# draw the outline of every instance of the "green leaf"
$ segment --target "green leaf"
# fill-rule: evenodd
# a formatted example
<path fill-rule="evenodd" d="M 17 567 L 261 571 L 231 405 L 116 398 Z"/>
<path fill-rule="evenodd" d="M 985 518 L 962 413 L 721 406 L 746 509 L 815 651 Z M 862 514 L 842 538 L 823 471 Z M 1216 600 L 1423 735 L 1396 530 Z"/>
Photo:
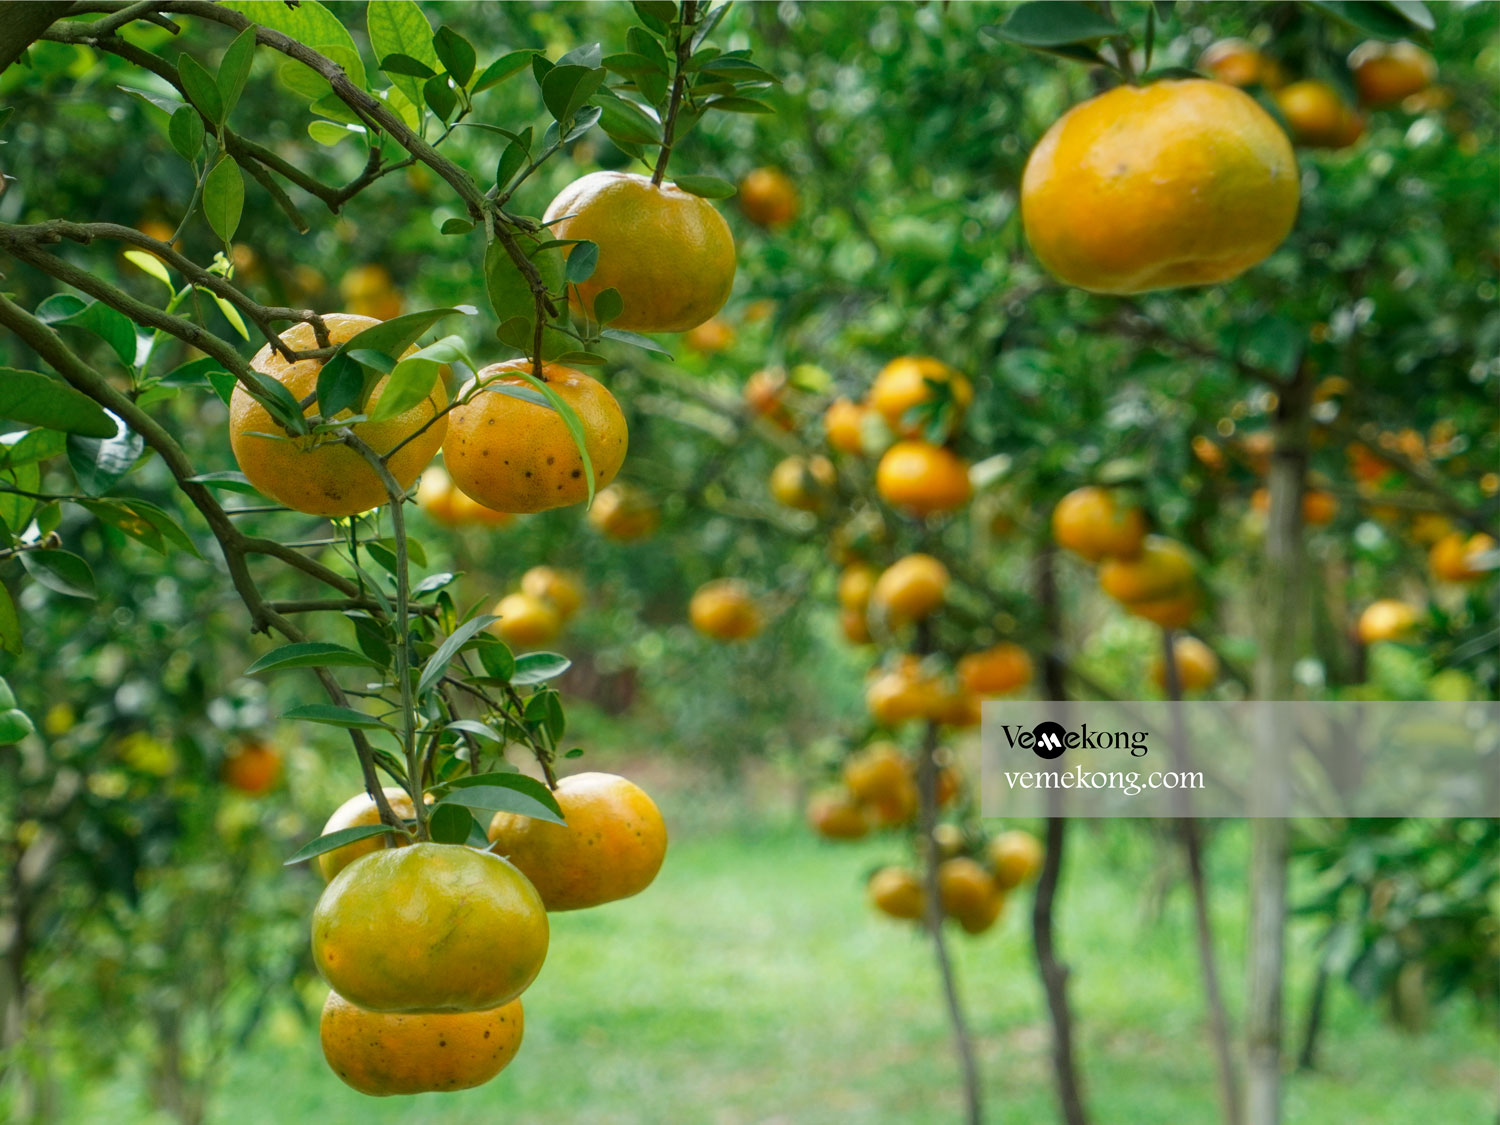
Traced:
<path fill-rule="evenodd" d="M 213 74 L 189 54 L 184 53 L 179 56 L 178 74 L 181 85 L 189 100 L 206 117 L 217 125 L 222 125 L 225 111 L 222 97 Z"/>
<path fill-rule="evenodd" d="M 217 162 L 204 181 L 202 197 L 203 211 L 211 227 L 223 243 L 228 244 L 239 224 L 244 204 L 244 186 L 241 170 L 234 159 L 226 156 Z"/>
<path fill-rule="evenodd" d="M 505 149 L 497 164 L 495 180 L 498 189 L 503 192 L 512 178 L 526 165 L 529 155 L 527 148 L 513 140 Z"/>
<path fill-rule="evenodd" d="M 1119 25 L 1089 5 L 1074 3 L 1069 0 L 1033 0 L 1014 9 L 1004 23 L 993 29 L 993 34 L 1002 39 L 1028 47 L 1046 48 L 1093 41 L 1119 34 Z"/>
<path fill-rule="evenodd" d="M 265 654 L 246 669 L 244 674 L 249 675 L 266 671 L 306 667 L 377 667 L 377 663 L 364 654 L 337 644 L 322 642 L 301 642 L 281 646 Z"/>
<path fill-rule="evenodd" d="M 472 92 L 476 94 L 497 85 L 525 68 L 538 53 L 534 50 L 527 49 L 510 52 L 489 65 L 481 74 L 473 87 Z"/>
<path fill-rule="evenodd" d="M 604 57 L 601 61 L 601 65 L 612 72 L 627 77 L 631 77 L 644 73 L 653 73 L 668 74 L 664 57 L 660 60 L 646 55 L 627 52 Z"/>
<path fill-rule="evenodd" d="M 115 420 L 91 399 L 64 383 L 36 372 L 0 366 L 0 418 L 94 438 L 113 437 L 117 428 Z"/>
<path fill-rule="evenodd" d="M 79 503 L 97 517 L 164 554 L 168 542 L 198 557 L 202 557 L 195 544 L 174 517 L 154 504 L 133 497 L 126 499 L 84 500 Z"/>
<path fill-rule="evenodd" d="M 476 54 L 472 45 L 461 35 L 445 25 L 433 36 L 433 47 L 438 57 L 459 87 L 465 87 L 473 75 L 476 62 Z"/>
<path fill-rule="evenodd" d="M 57 294 L 43 301 L 36 308 L 36 316 L 48 324 L 77 328 L 91 333 L 107 343 L 128 370 L 134 366 L 137 348 L 137 340 L 133 324 L 121 313 L 97 301 L 84 302 L 68 294 Z"/>
<path fill-rule="evenodd" d="M 543 783 L 519 773 L 493 773 L 457 779 L 440 787 L 445 789 L 434 808 L 449 804 L 486 812 L 506 811 L 559 824 L 566 824 L 555 798 Z"/>
<path fill-rule="evenodd" d="M 162 282 L 170 292 L 175 293 L 175 288 L 172 283 L 168 270 L 164 263 L 153 254 L 139 250 L 132 249 L 124 251 L 122 256 L 133 265 L 150 276 Z"/>
<path fill-rule="evenodd" d="M 706 176 L 685 176 L 676 178 L 672 181 L 679 189 L 693 195 L 710 199 L 728 198 L 736 194 L 736 188 L 732 183 L 716 177 Z"/>
<path fill-rule="evenodd" d="M 455 308 L 442 308 L 406 314 L 367 328 L 339 346 L 318 373 L 317 396 L 319 409 L 325 418 L 333 418 L 348 408 L 362 409 L 370 391 L 384 374 L 364 367 L 349 353 L 369 350 L 389 357 L 399 357 L 438 320 L 466 310 Z"/>
<path fill-rule="evenodd" d="M 672 358 L 665 348 L 649 337 L 625 330 L 605 328 L 600 331 L 601 338 L 627 344 Z"/>
<path fill-rule="evenodd" d="M 432 31 L 427 18 L 415 0 L 386 0 L 368 6 L 366 10 L 367 34 L 376 56 L 398 90 L 414 105 L 422 104 L 421 82 L 435 74 L 440 64 L 432 44 Z M 397 69 L 392 66 L 392 56 L 399 56 L 413 63 L 416 67 Z"/>
<path fill-rule="evenodd" d="M 1413 25 L 1421 30 L 1430 32 L 1435 29 L 1435 19 L 1423 0 L 1385 0 L 1386 4 Z"/>
<path fill-rule="evenodd" d="M 9 745 L 18 742 L 34 733 L 35 729 L 29 717 L 22 711 L 13 707 L 0 711 L 0 745 Z"/>
<path fill-rule="evenodd" d="M 19 619 L 12 598 L 4 585 L 0 583 L 0 649 L 18 656 L 23 652 L 23 646 Z"/>
<path fill-rule="evenodd" d="M 669 0 L 632 0 L 632 5 L 637 15 L 647 26 L 661 34 L 666 34 L 677 17 L 677 5 Z"/>
<path fill-rule="evenodd" d="M 185 159 L 191 162 L 197 159 L 201 154 L 206 134 L 199 111 L 189 106 L 182 106 L 172 114 L 169 124 L 169 139 L 175 151 Z"/>
<path fill-rule="evenodd" d="M 434 67 L 403 53 L 395 52 L 381 59 L 381 69 L 388 74 L 394 76 L 416 77 L 425 80 L 434 76 L 437 72 Z"/>
<path fill-rule="evenodd" d="M 320 53 L 342 68 L 351 82 L 362 89 L 368 86 L 364 64 L 351 35 L 339 18 L 317 0 L 302 0 L 294 7 L 279 3 L 268 3 L 263 0 L 223 0 L 220 6 L 236 10 L 261 26 L 281 32 Z M 280 70 L 282 81 L 292 90 L 310 102 L 329 94 L 329 83 L 309 67 L 294 60 L 288 60 Z M 371 8 L 385 8 L 392 0 L 383 0 Z"/>
<path fill-rule="evenodd" d="M 8 469 L 48 459 L 64 453 L 66 445 L 66 434 L 52 429 L 38 429 L 22 432 L 0 435 L 0 469 Z"/>
<path fill-rule="evenodd" d="M 605 133 L 618 143 L 658 145 L 662 143 L 661 123 L 639 106 L 606 90 L 600 90 L 596 102 L 601 111 L 600 124 Z"/>
<path fill-rule="evenodd" d="M 361 134 L 362 130 L 350 126 L 337 124 L 328 121 L 314 120 L 308 124 L 307 129 L 309 135 L 315 142 L 326 147 L 331 147 L 347 139 Z"/>
<path fill-rule="evenodd" d="M 423 668 L 417 687 L 419 696 L 428 691 L 445 675 L 449 665 L 464 645 L 476 634 L 498 619 L 492 615 L 480 615 L 466 622 L 453 632 L 439 647 Z"/>
<path fill-rule="evenodd" d="M 427 80 L 422 87 L 423 102 L 439 117 L 446 122 L 452 115 L 457 105 L 457 95 L 451 86 L 449 78 L 443 73 Z"/>
<path fill-rule="evenodd" d="M 393 730 L 388 724 L 377 718 L 355 709 L 327 704 L 309 704 L 293 708 L 282 715 L 283 719 L 294 721 L 306 721 L 348 729 L 383 730 Z"/>
<path fill-rule="evenodd" d="M 512 346 L 529 354 L 532 346 L 537 312 L 533 295 L 527 281 L 500 241 L 496 240 L 487 247 L 485 259 L 486 288 L 493 309 L 502 327 L 500 338 Z M 564 260 L 560 249 L 538 249 L 536 240 L 518 235 L 523 252 L 536 268 L 549 293 L 560 298 L 564 289 Z M 544 334 L 544 357 L 569 348 L 572 339 L 559 332 L 550 331 Z M 505 326 L 510 321 L 521 322 L 507 330 Z"/>
<path fill-rule="evenodd" d="M 231 114 L 242 93 L 250 72 L 256 41 L 255 28 L 249 27 L 242 31 L 225 51 L 220 63 L 217 84 L 222 101 L 224 120 Z"/>
<path fill-rule="evenodd" d="M 60 594 L 87 599 L 96 599 L 96 583 L 90 567 L 84 559 L 68 551 L 49 549 L 25 551 L 19 556 L 27 573 L 40 584 Z"/>
<path fill-rule="evenodd" d="M 554 118 L 560 123 L 567 123 L 601 85 L 607 76 L 607 72 L 601 67 L 592 68 L 571 64 L 559 64 L 550 71 L 541 82 L 541 91 L 544 103 Z"/>
<path fill-rule="evenodd" d="M 317 838 L 305 845 L 284 862 L 284 866 L 291 866 L 358 841 L 385 834 L 399 834 L 397 829 L 383 824 L 363 825 L 339 830 Z"/>
<path fill-rule="evenodd" d="M 573 247 L 566 260 L 565 275 L 567 281 L 576 284 L 587 280 L 594 272 L 597 265 L 599 250 L 596 243 L 589 241 L 581 241 Z"/>
<path fill-rule="evenodd" d="M 464 235 L 473 231 L 475 224 L 471 221 L 454 216 L 447 219 L 441 224 L 440 233 L 447 235 Z"/>
<path fill-rule="evenodd" d="M 456 720 L 447 724 L 444 729 L 457 731 L 498 743 L 503 741 L 501 735 L 492 727 L 487 724 L 472 720 Z"/>
<path fill-rule="evenodd" d="M 1396 40 L 1408 37 L 1426 39 L 1425 31 L 1432 26 L 1430 13 L 1426 13 L 1425 25 L 1409 18 L 1404 8 L 1385 3 L 1364 2 L 1360 0 L 1308 0 L 1309 6 L 1357 31 L 1384 40 Z"/>
<path fill-rule="evenodd" d="M 12 492 L 0 491 L 0 517 L 9 528 L 22 529 L 26 526 L 38 503 L 29 497 Z M 0 482 L 30 492 L 39 491 L 41 486 L 41 474 L 39 465 L 34 462 L 17 465 L 0 473 Z"/>
<path fill-rule="evenodd" d="M 66 450 L 69 463 L 82 490 L 92 496 L 98 496 L 109 490 L 132 469 L 144 451 L 144 440 L 125 426 L 123 422 L 110 415 L 118 427 L 114 437 L 100 439 L 71 434 L 67 437 Z"/>
<path fill-rule="evenodd" d="M 444 365 L 459 362 L 474 367 L 464 351 L 462 337 L 450 336 L 425 347 L 395 365 L 370 416 L 373 422 L 395 417 L 420 404 L 429 397 Z"/>
<path fill-rule="evenodd" d="M 428 832 L 433 841 L 440 844 L 461 845 L 468 842 L 475 819 L 469 809 L 457 803 L 435 805 L 428 819 Z"/>
<path fill-rule="evenodd" d="M 525 686 L 543 683 L 560 675 L 568 670 L 572 663 L 570 659 L 560 654 L 547 652 L 534 652 L 515 657 L 515 670 L 511 677 L 512 683 L 516 686 Z"/>
<path fill-rule="evenodd" d="M 601 324 L 605 324 L 617 318 L 623 310 L 623 299 L 617 289 L 611 287 L 601 290 L 597 295 L 594 302 L 593 311 L 594 319 Z"/>
<path fill-rule="evenodd" d="M 712 99 L 703 104 L 705 109 L 747 114 L 774 114 L 775 110 L 767 104 L 753 99 L 737 96 L 721 96 Z"/>
<path fill-rule="evenodd" d="M 222 471 L 198 475 L 188 479 L 189 482 L 237 493 L 254 496 L 260 496 L 258 491 L 240 471 Z"/>
<path fill-rule="evenodd" d="M 508 682 L 515 673 L 516 659 L 508 645 L 496 637 L 484 638 L 478 649 L 479 660 L 487 675 L 495 679 Z"/>

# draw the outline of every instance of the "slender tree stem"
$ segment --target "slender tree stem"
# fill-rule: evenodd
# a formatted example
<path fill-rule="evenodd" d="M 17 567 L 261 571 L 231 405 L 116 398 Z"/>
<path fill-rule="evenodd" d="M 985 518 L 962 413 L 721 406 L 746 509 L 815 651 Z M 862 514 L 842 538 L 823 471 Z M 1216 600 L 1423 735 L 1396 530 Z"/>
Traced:
<path fill-rule="evenodd" d="M 659 187 L 663 182 L 673 149 L 677 119 L 686 85 L 687 68 L 691 58 L 692 46 L 692 28 L 694 24 L 698 5 L 696 0 L 683 0 L 679 21 L 674 25 L 674 78 L 662 132 L 662 144 L 652 176 L 652 184 Z"/>
<path fill-rule="evenodd" d="M 1228 1020 L 1222 996 L 1214 947 L 1211 916 L 1203 860 L 1202 836 L 1192 808 L 1191 793 L 1180 791 L 1173 795 L 1179 803 L 1179 828 L 1192 894 L 1196 942 L 1218 1073 L 1221 1108 L 1226 1125 L 1240 1125 L 1242 1118 L 1239 1084 L 1231 1043 Z M 1182 686 L 1176 658 L 1175 632 L 1164 628 L 1161 633 L 1164 682 L 1172 716 L 1172 739 L 1176 765 L 1180 770 L 1189 768 L 1189 751 L 1181 706 Z"/>

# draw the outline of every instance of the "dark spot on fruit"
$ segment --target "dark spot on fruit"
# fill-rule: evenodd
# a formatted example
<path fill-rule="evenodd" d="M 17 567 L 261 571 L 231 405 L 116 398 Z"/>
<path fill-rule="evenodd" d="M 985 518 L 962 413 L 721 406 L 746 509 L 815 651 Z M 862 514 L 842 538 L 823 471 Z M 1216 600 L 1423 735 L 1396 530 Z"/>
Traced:
<path fill-rule="evenodd" d="M 484 1038 L 488 1038 L 492 1035 L 490 1031 L 486 1030 L 484 1033 Z"/>
<path fill-rule="evenodd" d="M 555 456 L 548 456 L 547 460 L 547 464 L 551 465 L 555 463 Z"/>
<path fill-rule="evenodd" d="M 572 471 L 571 476 L 574 479 L 578 479 L 581 475 L 581 470 L 576 469 Z"/>
<path fill-rule="evenodd" d="M 523 475 L 527 478 L 532 478 L 533 474 L 531 470 L 526 470 Z"/>

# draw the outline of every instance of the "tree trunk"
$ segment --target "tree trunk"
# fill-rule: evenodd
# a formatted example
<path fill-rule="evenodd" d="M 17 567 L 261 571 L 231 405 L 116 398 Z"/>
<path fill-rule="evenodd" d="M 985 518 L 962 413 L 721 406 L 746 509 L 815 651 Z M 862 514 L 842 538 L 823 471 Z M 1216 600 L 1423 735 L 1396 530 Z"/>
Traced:
<path fill-rule="evenodd" d="M 1053 1066 L 1061 1114 L 1065 1125 L 1087 1125 L 1088 1120 L 1074 1058 L 1072 1017 L 1066 994 L 1068 970 L 1056 955 L 1054 910 L 1065 854 L 1067 820 L 1059 815 L 1060 789 L 1048 788 L 1048 803 L 1053 813 L 1047 821 L 1043 867 L 1038 880 L 1032 918 L 1034 953 L 1047 1001 L 1052 1028 Z M 1055 551 L 1050 543 L 1043 546 L 1038 555 L 1038 597 L 1044 613 L 1044 631 L 1053 646 L 1062 644 L 1061 619 L 1055 572 Z M 1055 703 L 1067 700 L 1067 693 L 1063 665 L 1054 646 L 1043 655 L 1043 676 L 1048 695 Z"/>
<path fill-rule="evenodd" d="M 972 1038 L 968 1029 L 943 931 L 944 916 L 939 893 L 938 868 L 941 859 L 933 838 L 933 830 L 937 821 L 936 785 L 938 768 L 935 755 L 938 742 L 938 727 L 930 721 L 926 727 L 918 764 L 918 774 L 920 847 L 924 863 L 925 921 L 930 934 L 943 987 L 946 1007 L 961 1072 L 965 1111 L 964 1119 L 967 1125 L 981 1125 L 983 1118 L 982 1090 Z"/>
<path fill-rule="evenodd" d="M 1284 976 L 1288 834 L 1284 797 L 1288 790 L 1288 740 L 1276 717 L 1262 713 L 1257 724 L 1251 814 L 1250 925 L 1246 1025 L 1249 1055 L 1245 1121 L 1249 1125 L 1277 1125 L 1281 1118 Z M 1293 668 L 1301 645 L 1306 618 L 1301 504 L 1305 478 L 1309 379 L 1305 366 L 1284 390 L 1279 402 L 1273 431 L 1275 442 L 1268 478 L 1270 505 L 1266 535 L 1266 557 L 1259 600 L 1265 629 L 1255 669 L 1255 691 L 1260 700 L 1291 700 L 1294 686 Z"/>

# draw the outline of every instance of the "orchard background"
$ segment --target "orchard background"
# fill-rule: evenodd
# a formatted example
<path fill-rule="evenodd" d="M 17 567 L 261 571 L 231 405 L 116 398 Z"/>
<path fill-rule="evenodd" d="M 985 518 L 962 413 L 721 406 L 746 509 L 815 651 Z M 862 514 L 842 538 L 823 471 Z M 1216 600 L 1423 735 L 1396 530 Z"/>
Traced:
<path fill-rule="evenodd" d="M 83 3 L 0 8 L 0 447 L 0 873 L 0 1116 L 19 1121 L 524 1121 L 1493 1121 L 1500 1078 L 1500 834 L 1494 821 L 981 821 L 973 708 L 983 694 L 1086 698 L 1494 699 L 1500 693 L 1497 234 L 1497 8 L 1401 3 L 831 4 Z M 553 777 L 586 770 L 628 776 L 658 804 L 672 842 L 654 883 L 590 910 L 555 913 L 516 1061 L 479 1089 L 375 1102 L 338 1081 L 317 1045 L 325 986 L 306 940 L 326 851 L 303 863 L 333 811 L 374 781 L 431 791 L 364 836 L 478 844 L 495 811 L 554 816 Z M 1236 277 L 1111 297 L 1057 281 L 1030 246 L 1019 203 L 1027 156 L 1065 110 L 1120 85 L 1186 81 L 1192 71 L 1244 89 L 1296 142 L 1296 225 Z M 591 373 L 617 400 L 630 445 L 614 485 L 536 514 L 496 516 L 454 491 L 437 462 L 416 481 L 376 480 L 397 502 L 353 520 L 286 509 L 256 491 L 227 439 L 231 388 L 297 420 L 246 361 L 310 311 L 397 322 L 321 365 L 311 428 L 363 473 L 380 460 L 336 407 L 381 417 L 370 386 L 386 376 L 416 412 L 501 360 L 541 380 L 474 399 L 556 431 L 542 451 L 570 463 L 590 420 L 561 404 L 543 358 Z M 688 332 L 655 332 L 599 291 L 615 269 L 607 238 L 540 227 L 550 201 L 586 173 L 659 170 L 728 220 L 735 268 L 728 303 Z M 627 256 L 663 305 L 714 288 L 730 263 L 703 245 L 649 237 Z M 1187 571 L 1145 599 L 1120 595 L 1145 531 Z M 886 464 L 896 432 L 919 447 L 904 474 Z M 1394 93 L 1360 62 L 1400 61 Z M 1216 232 L 1232 239 L 1260 217 L 1236 209 Z"/>

